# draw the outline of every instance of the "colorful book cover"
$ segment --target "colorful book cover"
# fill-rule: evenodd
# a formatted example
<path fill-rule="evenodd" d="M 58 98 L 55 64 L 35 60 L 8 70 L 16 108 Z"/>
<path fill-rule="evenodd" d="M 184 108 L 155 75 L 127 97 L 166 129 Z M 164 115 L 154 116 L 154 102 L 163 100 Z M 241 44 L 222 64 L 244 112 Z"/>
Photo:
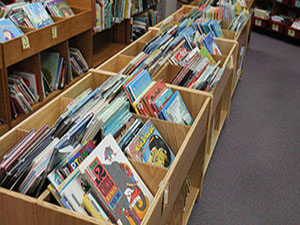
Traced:
<path fill-rule="evenodd" d="M 40 28 L 54 23 L 52 19 L 47 12 L 43 6 L 42 3 L 38 2 L 36 3 L 28 4 L 22 7 L 26 16 L 30 21 L 34 27 L 38 29 Z"/>
<path fill-rule="evenodd" d="M 204 39 L 202 43 L 203 43 L 209 52 L 210 54 L 221 55 L 222 55 L 222 54 L 219 48 L 212 35 L 209 33 Z"/>
<path fill-rule="evenodd" d="M 142 220 L 146 213 L 153 199 L 153 197 L 151 193 L 130 163 L 111 135 L 107 135 L 103 140 L 89 157 L 80 167 L 81 172 L 85 174 L 85 177 L 92 189 L 96 192 L 97 198 L 99 198 L 104 207 L 103 208 L 109 211 L 117 222 L 117 224 L 122 224 L 126 225 L 135 224 L 141 224 Z"/>
<path fill-rule="evenodd" d="M 0 19 L 0 42 L 5 42 L 7 41 L 23 35 L 23 32 L 9 19 Z"/>
<path fill-rule="evenodd" d="M 157 110 L 157 112 L 160 112 L 161 111 L 163 107 L 165 102 L 172 96 L 173 92 L 170 88 L 166 88 L 164 91 L 153 100 L 153 104 Z"/>
<path fill-rule="evenodd" d="M 128 88 L 130 91 L 132 95 L 134 101 L 140 94 L 142 94 L 145 89 L 151 84 L 152 80 L 152 79 L 148 71 L 144 70 L 128 84 Z"/>
<path fill-rule="evenodd" d="M 74 16 L 74 13 L 70 7 L 65 1 L 59 0 L 53 0 L 51 1 L 47 1 L 46 4 L 48 8 L 53 10 L 54 13 L 55 11 L 55 16 L 61 17 L 65 17 L 65 18 L 69 17 Z"/>
<path fill-rule="evenodd" d="M 127 154 L 134 160 L 139 161 L 161 167 L 169 168 L 174 159 L 174 155 L 173 153 L 156 128 L 149 119 L 144 125 L 140 131 L 132 141 L 126 149 Z"/>
<path fill-rule="evenodd" d="M 166 120 L 177 123 L 191 126 L 193 123 L 193 119 L 186 106 L 179 92 L 177 91 L 176 91 L 169 100 L 161 111 L 163 115 Z"/>

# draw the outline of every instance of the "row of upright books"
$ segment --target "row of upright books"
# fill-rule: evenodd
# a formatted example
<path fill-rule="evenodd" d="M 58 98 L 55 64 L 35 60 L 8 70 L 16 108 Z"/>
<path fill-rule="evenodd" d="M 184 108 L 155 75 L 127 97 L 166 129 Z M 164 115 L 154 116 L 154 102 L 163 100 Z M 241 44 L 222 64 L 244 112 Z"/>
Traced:
<path fill-rule="evenodd" d="M 149 74 L 145 69 L 129 76 L 116 75 L 110 77 L 98 87 L 93 90 L 88 89 L 75 98 L 65 109 L 53 126 L 44 125 L 38 130 L 33 130 L 15 145 L 3 158 L 0 164 L 0 186 L 28 195 L 38 197 L 46 186 L 62 207 L 116 224 L 140 224 L 152 202 L 153 196 L 128 159 L 164 168 L 168 168 L 172 165 L 175 155 L 162 135 L 150 120 L 142 120 L 131 113 L 131 106 L 134 107 L 134 102 L 143 95 L 144 107 L 160 109 L 161 113 L 161 119 L 191 126 L 193 120 L 179 92 L 175 92 L 162 82 L 153 82 Z M 158 99 L 152 103 L 151 99 Z M 146 78 L 148 82 L 144 82 Z"/>
<path fill-rule="evenodd" d="M 39 76 L 36 74 L 24 71 L 16 71 L 10 72 L 8 77 L 9 87 L 9 91 L 11 102 L 12 115 L 13 119 L 17 118 L 19 114 L 27 114 L 33 111 L 33 105 L 40 101 L 40 90 L 39 85 L 42 85 L 42 95 L 45 99 L 50 92 L 60 89 L 63 89 L 68 82 L 72 81 L 73 76 L 79 76 L 88 71 L 89 67 L 81 52 L 75 48 L 69 48 L 70 55 L 69 59 L 64 58 L 57 52 L 52 52 L 46 51 L 41 53 L 41 69 L 42 67 L 40 82 L 38 80 Z"/>
<path fill-rule="evenodd" d="M 130 19 L 134 15 L 139 14 L 145 12 L 156 4 L 154 0 L 117 0 L 113 1 L 105 0 L 93 0 L 94 18 L 94 32 L 100 32 L 103 30 L 110 29 L 114 23 L 120 23 L 126 19 Z M 155 16 L 152 18 L 156 18 Z"/>
<path fill-rule="evenodd" d="M 150 9 L 150 10 L 139 15 L 133 16 L 132 25 L 132 41 L 134 41 L 147 32 L 149 27 L 153 27 L 154 26 L 160 21 L 159 14 L 157 10 Z"/>
<path fill-rule="evenodd" d="M 1 7 L 0 8 L 0 41 L 4 42 L 20 36 L 24 34 L 22 30 L 18 26 L 27 27 L 35 29 L 38 29 L 43 27 L 55 23 L 51 17 L 51 16 L 62 17 L 70 17 L 74 15 L 72 10 L 67 3 L 61 0 L 48 0 L 46 1 L 30 3 L 26 2 L 15 3 Z"/>

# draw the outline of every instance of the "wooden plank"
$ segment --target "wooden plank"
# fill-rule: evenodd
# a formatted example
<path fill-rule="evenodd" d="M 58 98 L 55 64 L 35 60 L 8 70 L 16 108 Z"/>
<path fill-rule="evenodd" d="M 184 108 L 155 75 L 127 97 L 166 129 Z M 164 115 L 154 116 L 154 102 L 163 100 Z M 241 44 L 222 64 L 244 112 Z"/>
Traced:
<path fill-rule="evenodd" d="M 36 210 L 36 199 L 14 192 L 1 188 L 0 189 L 0 224 L 9 225 L 17 224 L 30 225 L 37 225 Z"/>
<path fill-rule="evenodd" d="M 197 199 L 197 197 L 199 193 L 199 189 L 192 186 L 190 188 L 190 192 L 187 197 L 186 202 L 186 208 L 183 216 L 183 220 L 182 224 L 184 225 L 188 224 L 188 221 L 193 209 L 193 207 Z"/>
<path fill-rule="evenodd" d="M 108 60 L 97 68 L 97 69 L 110 72 L 117 73 L 121 72 L 129 63 L 134 57 L 125 55 L 120 55 L 118 54 Z"/>

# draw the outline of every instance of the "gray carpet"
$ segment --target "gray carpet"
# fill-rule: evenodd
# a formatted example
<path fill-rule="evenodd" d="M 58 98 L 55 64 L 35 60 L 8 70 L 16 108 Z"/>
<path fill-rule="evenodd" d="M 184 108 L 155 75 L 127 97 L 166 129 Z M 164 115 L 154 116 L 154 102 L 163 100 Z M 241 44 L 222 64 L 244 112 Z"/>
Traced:
<path fill-rule="evenodd" d="M 244 74 L 233 97 L 230 117 L 223 130 L 205 178 L 202 198 L 196 203 L 189 222 L 190 225 L 262 225 L 287 225 L 300 224 L 300 68 L 300 48 L 276 39 L 256 33 L 252 33 Z"/>

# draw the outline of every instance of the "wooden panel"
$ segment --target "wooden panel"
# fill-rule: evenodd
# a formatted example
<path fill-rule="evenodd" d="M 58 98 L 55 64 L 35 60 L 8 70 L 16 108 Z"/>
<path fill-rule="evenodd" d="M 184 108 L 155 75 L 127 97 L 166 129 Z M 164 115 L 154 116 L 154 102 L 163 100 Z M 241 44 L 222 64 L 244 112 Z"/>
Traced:
<path fill-rule="evenodd" d="M 28 131 L 24 130 L 18 128 L 18 129 L 11 130 L 10 132 L 1 137 L 0 138 L 0 147 L 1 145 L 0 154 L 0 159 L 2 159 L 5 154 L 12 148 L 23 138 L 28 134 Z"/>
<path fill-rule="evenodd" d="M 26 130 L 30 130 L 34 128 L 35 130 L 39 130 L 43 125 L 53 126 L 55 122 L 59 117 L 61 115 L 65 108 L 72 100 L 67 98 L 62 97 L 50 103 L 49 103 L 38 112 L 33 115 L 19 126 L 20 128 Z"/>
<path fill-rule="evenodd" d="M 101 70 L 111 72 L 118 73 L 122 71 L 129 63 L 133 58 L 132 56 L 122 55 L 115 55 L 115 56 L 111 58 L 97 68 L 97 70 Z"/>
<path fill-rule="evenodd" d="M 167 83 L 171 83 L 172 81 L 180 70 L 181 70 L 182 67 L 169 64 L 168 62 L 167 64 L 163 66 L 163 68 L 152 78 L 157 81 L 162 80 Z"/>
<path fill-rule="evenodd" d="M 120 53 L 120 54 L 129 56 L 133 56 L 134 57 L 138 55 L 142 50 L 146 43 L 141 41 L 137 42 L 135 42 L 130 45 L 122 50 Z"/>
<path fill-rule="evenodd" d="M 7 189 L 0 188 L 0 224 L 7 225 L 19 224 L 26 225 L 36 225 L 38 224 L 36 219 L 36 200 L 32 198 L 22 195 L 18 193 L 6 190 Z"/>

